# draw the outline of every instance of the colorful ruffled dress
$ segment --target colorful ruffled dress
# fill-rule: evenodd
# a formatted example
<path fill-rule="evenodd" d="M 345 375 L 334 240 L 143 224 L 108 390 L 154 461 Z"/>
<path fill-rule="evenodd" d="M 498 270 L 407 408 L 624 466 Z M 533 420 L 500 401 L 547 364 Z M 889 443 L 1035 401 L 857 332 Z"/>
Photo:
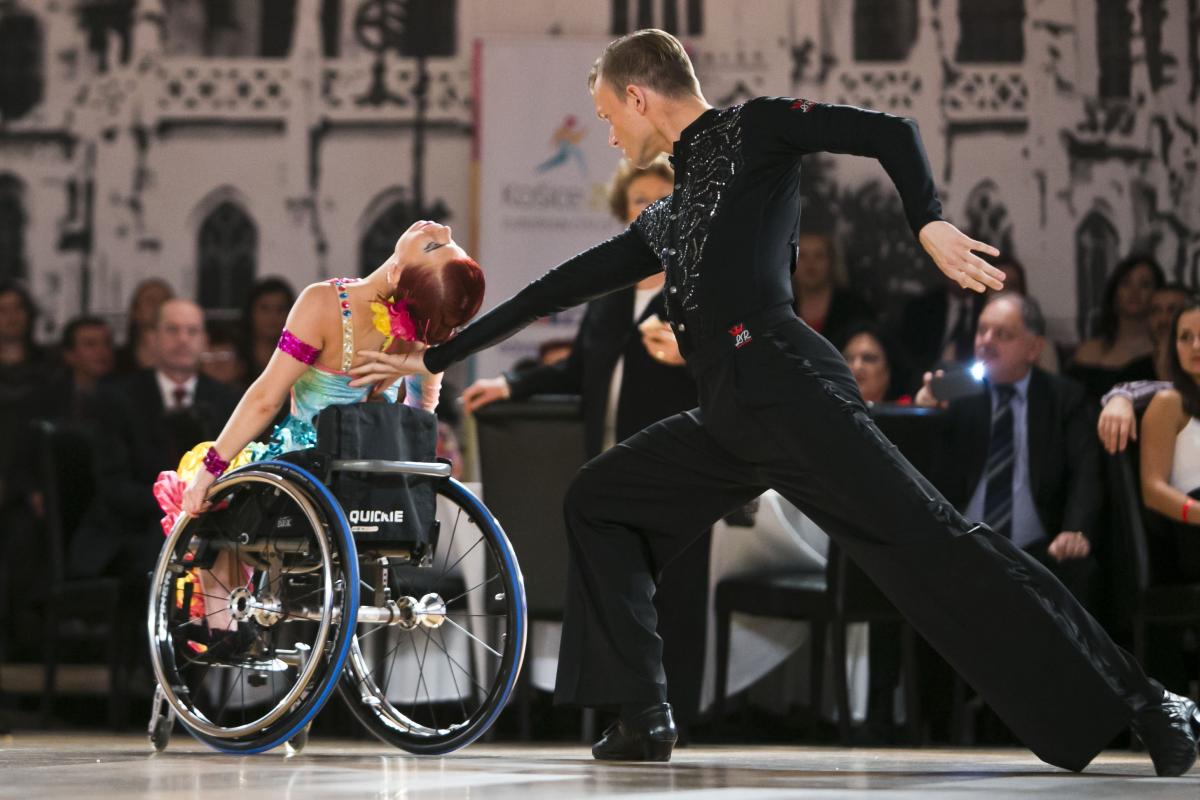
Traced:
<path fill-rule="evenodd" d="M 353 321 L 346 286 L 356 279 L 340 278 L 329 281 L 337 290 L 343 332 L 341 371 L 331 371 L 316 364 L 320 351 L 284 329 L 277 348 L 309 366 L 292 387 L 290 414 L 275 428 L 267 443 L 252 442 L 228 462 L 230 470 L 249 463 L 272 459 L 285 453 L 314 446 L 316 442 L 315 418 L 319 412 L 330 405 L 356 403 L 366 399 L 371 387 L 351 387 L 349 370 L 354 356 Z M 214 442 L 208 441 L 197 445 L 183 456 L 176 470 L 161 472 L 154 486 L 154 494 L 165 515 L 162 520 L 163 533 L 169 535 L 179 515 L 183 490 L 203 466 L 203 459 Z M 420 378 L 410 377 L 406 381 L 405 404 L 419 406 L 421 398 Z M 396 402 L 399 386 L 393 385 L 382 394 L 390 402 Z M 394 320 L 391 330 L 399 332 Z M 408 335 L 400 334 L 397 338 L 409 339 Z"/>

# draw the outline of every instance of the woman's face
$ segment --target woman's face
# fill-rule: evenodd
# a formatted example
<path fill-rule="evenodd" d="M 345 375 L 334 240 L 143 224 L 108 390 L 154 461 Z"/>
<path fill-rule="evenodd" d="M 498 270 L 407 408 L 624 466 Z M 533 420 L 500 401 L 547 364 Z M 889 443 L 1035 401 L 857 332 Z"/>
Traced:
<path fill-rule="evenodd" d="M 881 344 L 873 335 L 864 332 L 852 337 L 843 350 L 843 354 L 858 385 L 864 401 L 878 403 L 883 401 L 890 387 L 890 369 L 885 352 Z"/>
<path fill-rule="evenodd" d="M 794 289 L 800 293 L 820 290 L 829 286 L 832 281 L 832 261 L 829 243 L 824 235 L 802 234 L 798 237 L 796 266 L 792 277 Z"/>
<path fill-rule="evenodd" d="M 19 294 L 15 291 L 8 291 L 0 295 L 0 339 L 9 340 L 24 339 L 30 324 L 30 318 Z"/>
<path fill-rule="evenodd" d="M 1178 358 L 1184 371 L 1200 384 L 1200 309 L 1193 309 L 1182 314 L 1178 321 L 1176 331 L 1176 346 Z"/>
<path fill-rule="evenodd" d="M 254 337 L 261 340 L 278 338 L 284 327 L 290 307 L 289 296 L 283 292 L 269 292 L 259 296 L 254 302 L 251 308 L 251 327 Z"/>
<path fill-rule="evenodd" d="M 647 206 L 672 192 L 672 182 L 659 175 L 652 173 L 647 173 L 636 178 L 629 183 L 626 190 L 627 224 L 632 223 Z"/>
<path fill-rule="evenodd" d="M 411 225 L 399 239 L 394 253 L 399 265 L 426 263 L 439 266 L 449 261 L 468 258 L 466 251 L 453 240 L 451 227 L 432 221 L 420 220 Z"/>
<path fill-rule="evenodd" d="M 1122 278 L 1116 289 L 1115 298 L 1116 313 L 1118 317 L 1141 319 L 1146 317 L 1149 312 L 1150 300 L 1157 287 L 1153 270 L 1147 265 L 1143 264 L 1133 268 Z"/>
<path fill-rule="evenodd" d="M 168 286 L 156 280 L 152 280 L 143 284 L 137 289 L 133 303 L 132 314 L 137 326 L 143 329 L 148 329 L 153 326 L 158 308 L 167 300 L 172 298 L 172 292 Z"/>

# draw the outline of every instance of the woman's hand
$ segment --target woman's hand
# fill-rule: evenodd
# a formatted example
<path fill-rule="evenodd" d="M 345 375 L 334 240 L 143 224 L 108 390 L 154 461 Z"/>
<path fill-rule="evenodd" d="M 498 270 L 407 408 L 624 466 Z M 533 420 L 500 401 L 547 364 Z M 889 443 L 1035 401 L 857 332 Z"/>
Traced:
<path fill-rule="evenodd" d="M 669 324 L 655 319 L 652 324 L 650 319 L 638 327 L 642 334 L 643 345 L 654 360 L 660 363 L 671 366 L 682 366 L 687 362 L 681 355 L 676 337 Z"/>
<path fill-rule="evenodd" d="M 207 492 L 217 478 L 206 469 L 200 469 L 189 483 L 183 494 L 181 509 L 190 516 L 197 516 L 207 511 L 211 504 L 207 499 Z"/>
<path fill-rule="evenodd" d="M 949 403 L 936 397 L 933 391 L 932 382 L 934 378 L 940 378 L 944 376 L 944 370 L 938 370 L 935 372 L 925 372 L 923 375 L 923 385 L 914 398 L 914 404 L 923 407 L 936 407 L 944 409 L 949 408 Z"/>
<path fill-rule="evenodd" d="M 421 375 L 428 378 L 433 375 L 425 368 L 423 359 L 426 347 L 422 345 L 419 349 L 405 353 L 387 353 L 375 351 L 358 351 L 357 355 L 364 360 L 359 365 L 351 368 L 350 373 L 353 377 L 350 385 L 355 387 L 372 386 L 387 388 L 403 377 L 410 375 Z"/>
<path fill-rule="evenodd" d="M 1130 440 L 1137 441 L 1137 427 L 1135 411 L 1132 402 L 1129 398 L 1119 395 L 1112 398 L 1103 408 L 1098 421 L 1098 434 L 1108 454 L 1114 454 L 1125 450 Z"/>
<path fill-rule="evenodd" d="M 497 401 L 509 399 L 511 395 L 511 390 L 507 380 L 502 376 L 489 379 L 478 379 L 464 391 L 462 398 L 464 410 L 469 414 L 473 413 L 478 409 Z"/>
<path fill-rule="evenodd" d="M 986 262 L 972 251 L 977 251 L 993 256 L 1001 255 L 997 248 L 971 238 L 946 221 L 938 220 L 926 224 L 920 231 L 919 240 L 941 271 L 962 288 L 982 293 L 989 288 L 996 290 L 1003 289 L 1004 272 Z"/>

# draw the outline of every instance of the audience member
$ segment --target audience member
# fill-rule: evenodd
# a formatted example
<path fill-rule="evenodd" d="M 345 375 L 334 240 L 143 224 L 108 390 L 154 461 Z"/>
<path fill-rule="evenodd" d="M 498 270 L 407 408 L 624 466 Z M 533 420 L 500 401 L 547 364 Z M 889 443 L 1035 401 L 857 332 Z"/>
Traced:
<path fill-rule="evenodd" d="M 215 438 L 232 412 L 237 398 L 228 389 L 200 373 L 200 357 L 205 348 L 203 311 L 188 300 L 171 299 L 161 305 L 152 329 L 156 353 L 153 368 L 144 369 L 102 386 L 97 395 L 96 412 L 101 462 L 97 500 L 72 548 L 71 567 L 78 574 L 109 574 L 140 580 L 152 566 L 162 543 L 161 512 L 150 490 L 160 471 L 173 468 L 183 454 L 197 442 Z"/>
<path fill-rule="evenodd" d="M 660 273 L 633 286 L 589 303 L 568 357 L 559 363 L 474 382 L 462 396 L 468 414 L 497 400 L 549 393 L 576 393 L 582 396 L 587 456 L 592 457 L 656 421 L 697 406 L 696 388 L 667 324 L 662 290 L 664 275 Z M 704 535 L 662 572 L 655 598 L 670 696 L 679 723 L 684 730 L 699 709 L 700 675 L 695 665 L 703 661 L 710 536 Z M 666 158 L 660 158 L 644 169 L 623 160 L 609 190 L 610 207 L 617 218 L 628 225 L 650 203 L 672 192 L 673 172 Z"/>
<path fill-rule="evenodd" d="M 1195 498 L 1200 497 L 1200 301 L 1192 297 L 1174 318 L 1168 362 L 1171 385 L 1155 394 L 1144 414 L 1140 455 L 1140 473 L 1143 503 L 1154 513 L 1146 518 L 1152 581 L 1156 584 L 1200 583 L 1200 506 Z M 1151 629 L 1148 644 L 1148 660 L 1166 687 L 1187 692 L 1195 669 L 1195 654 L 1186 655 L 1178 630 Z"/>
<path fill-rule="evenodd" d="M 908 404 L 913 400 L 908 392 L 910 379 L 907 359 L 893 338 L 875 323 L 862 321 L 852 324 L 842 330 L 840 338 L 836 343 L 851 370 L 864 401 L 869 404 L 886 403 Z"/>
<path fill-rule="evenodd" d="M 991 257 L 984 259 L 1005 273 L 1004 286 L 1004 291 L 1015 293 L 1022 296 L 1029 296 L 1027 273 L 1022 263 L 1010 254 L 1003 253 L 998 257 Z M 1037 366 L 1046 371 L 1057 374 L 1060 370 L 1060 363 L 1058 349 L 1053 343 L 1047 340 L 1047 346 L 1043 347 Z M 984 303 L 984 298 L 980 295 L 976 300 L 975 320 L 977 320 Z"/>
<path fill-rule="evenodd" d="M 34 328 L 37 317 L 37 309 L 29 292 L 23 285 L 14 281 L 0 282 L 0 508 L 7 502 L 18 441 L 22 440 L 31 417 L 31 402 L 46 379 L 47 363 L 46 353 L 34 342 Z"/>
<path fill-rule="evenodd" d="M 112 373 L 115 367 L 115 352 L 112 330 L 106 321 L 96 316 L 84 315 L 70 320 L 64 328 L 60 353 L 65 369 L 51 384 L 38 402 L 40 413 L 48 418 L 81 422 L 87 419 L 92 401 L 101 381 Z"/>
<path fill-rule="evenodd" d="M 1161 381 L 1171 381 L 1170 366 L 1175 344 L 1171 336 L 1172 326 L 1176 315 L 1193 298 L 1193 293 L 1185 286 L 1179 283 L 1170 283 L 1157 288 L 1150 297 L 1148 319 L 1151 339 L 1154 349 L 1154 369 L 1156 378 Z"/>
<path fill-rule="evenodd" d="M 583 399 L 587 452 L 590 457 L 656 421 L 696 405 L 696 390 L 668 327 L 654 324 L 652 318 L 666 317 L 661 290 L 665 277 L 660 273 L 627 289 L 590 302 L 566 360 L 519 371 L 513 370 L 500 377 L 477 380 L 462 396 L 468 414 L 496 400 L 551 393 L 579 393 Z M 610 189 L 610 207 L 622 222 L 630 223 L 648 204 L 672 191 L 673 173 L 666 159 L 659 159 L 646 169 L 638 169 L 623 161 Z M 648 332 L 638 328 L 649 319 Z"/>
<path fill-rule="evenodd" d="M 1132 256 L 1118 264 L 1108 279 L 1096 326 L 1096 336 L 1083 342 L 1076 351 L 1065 373 L 1083 383 L 1090 396 L 1098 400 L 1117 383 L 1154 379 L 1154 350 L 1149 321 L 1151 296 L 1164 284 L 1163 270 L 1153 259 L 1146 256 Z"/>
<path fill-rule="evenodd" d="M 1182 284 L 1175 283 L 1160 287 L 1151 297 L 1149 314 L 1151 337 L 1154 344 L 1154 369 L 1157 380 L 1134 381 L 1117 384 L 1101 399 L 1102 409 L 1098 422 L 1098 433 L 1105 448 L 1110 454 L 1125 450 L 1129 441 L 1137 438 L 1137 413 L 1143 411 L 1157 392 L 1171 388 L 1169 363 L 1176 347 L 1170 332 L 1175 316 L 1195 296 Z"/>
<path fill-rule="evenodd" d="M 127 332 L 124 344 L 117 352 L 116 373 L 123 375 L 153 366 L 155 354 L 153 338 L 153 329 L 158 309 L 163 302 L 175 296 L 171 285 L 161 278 L 149 278 L 139 283 L 134 289 L 127 314 L 128 320 Z"/>
<path fill-rule="evenodd" d="M 258 281 L 251 289 L 244 304 L 242 314 L 241 358 L 246 370 L 245 383 L 251 383 L 265 368 L 276 348 L 289 312 L 295 301 L 295 293 L 291 286 L 281 278 L 270 277 Z"/>
<path fill-rule="evenodd" d="M 207 347 L 201 355 L 201 372 L 208 377 L 238 393 L 243 392 L 248 384 L 246 380 L 246 367 L 241 354 L 239 332 L 235 323 L 231 321 L 216 321 L 210 320 L 206 323 Z"/>
<path fill-rule="evenodd" d="M 1194 498 L 1200 496 L 1200 352 L 1200 302 L 1192 298 L 1175 318 L 1171 338 L 1175 345 L 1169 352 L 1168 367 L 1172 378 L 1170 387 L 1156 393 L 1145 412 L 1140 455 L 1143 499 L 1146 506 L 1174 523 L 1171 530 L 1169 552 L 1155 560 L 1156 576 L 1161 582 L 1200 581 L 1200 509 Z"/>
<path fill-rule="evenodd" d="M 1007 292 L 992 297 L 981 313 L 975 338 L 975 358 L 985 366 L 987 390 L 947 404 L 944 452 L 948 468 L 939 469 L 943 492 L 969 519 L 980 520 L 1044 563 L 1087 607 L 1096 601 L 1097 570 L 1093 545 L 1100 532 L 1102 501 L 1098 448 L 1092 433 L 1092 406 L 1081 386 L 1069 379 L 1050 374 L 1034 366 L 1045 343 L 1045 322 L 1036 300 Z M 916 398 L 919 405 L 938 405 L 929 372 Z"/>
<path fill-rule="evenodd" d="M 831 234 L 820 232 L 801 232 L 797 240 L 795 265 L 792 274 L 794 306 L 797 313 L 811 328 L 832 341 L 840 339 L 841 330 L 851 324 L 863 321 L 872 321 L 877 317 L 871 306 L 847 285 L 846 271 L 834 238 Z"/>

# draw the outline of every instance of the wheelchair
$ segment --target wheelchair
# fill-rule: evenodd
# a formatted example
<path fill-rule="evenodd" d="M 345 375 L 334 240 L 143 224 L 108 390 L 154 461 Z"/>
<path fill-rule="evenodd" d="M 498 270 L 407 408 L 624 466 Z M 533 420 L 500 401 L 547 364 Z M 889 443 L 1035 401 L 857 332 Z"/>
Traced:
<path fill-rule="evenodd" d="M 195 518 L 182 515 L 166 539 L 154 571 L 147 619 L 152 667 L 157 684 L 148 734 L 156 750 L 166 749 L 176 719 L 194 738 L 224 753 L 256 754 L 285 744 L 291 753 L 303 749 L 312 720 L 336 689 L 357 720 L 379 739 L 413 754 L 441 755 L 462 748 L 485 734 L 509 700 L 521 668 L 527 636 L 525 590 L 517 559 L 500 525 L 479 499 L 451 476 L 449 463 L 338 459 L 313 451 L 298 451 L 275 460 L 252 463 L 226 473 L 210 489 L 211 510 Z M 436 519 L 427 542 L 375 542 L 352 531 L 371 528 L 357 510 L 346 511 L 329 487 L 333 475 L 347 473 L 431 482 L 436 495 Z"/>

